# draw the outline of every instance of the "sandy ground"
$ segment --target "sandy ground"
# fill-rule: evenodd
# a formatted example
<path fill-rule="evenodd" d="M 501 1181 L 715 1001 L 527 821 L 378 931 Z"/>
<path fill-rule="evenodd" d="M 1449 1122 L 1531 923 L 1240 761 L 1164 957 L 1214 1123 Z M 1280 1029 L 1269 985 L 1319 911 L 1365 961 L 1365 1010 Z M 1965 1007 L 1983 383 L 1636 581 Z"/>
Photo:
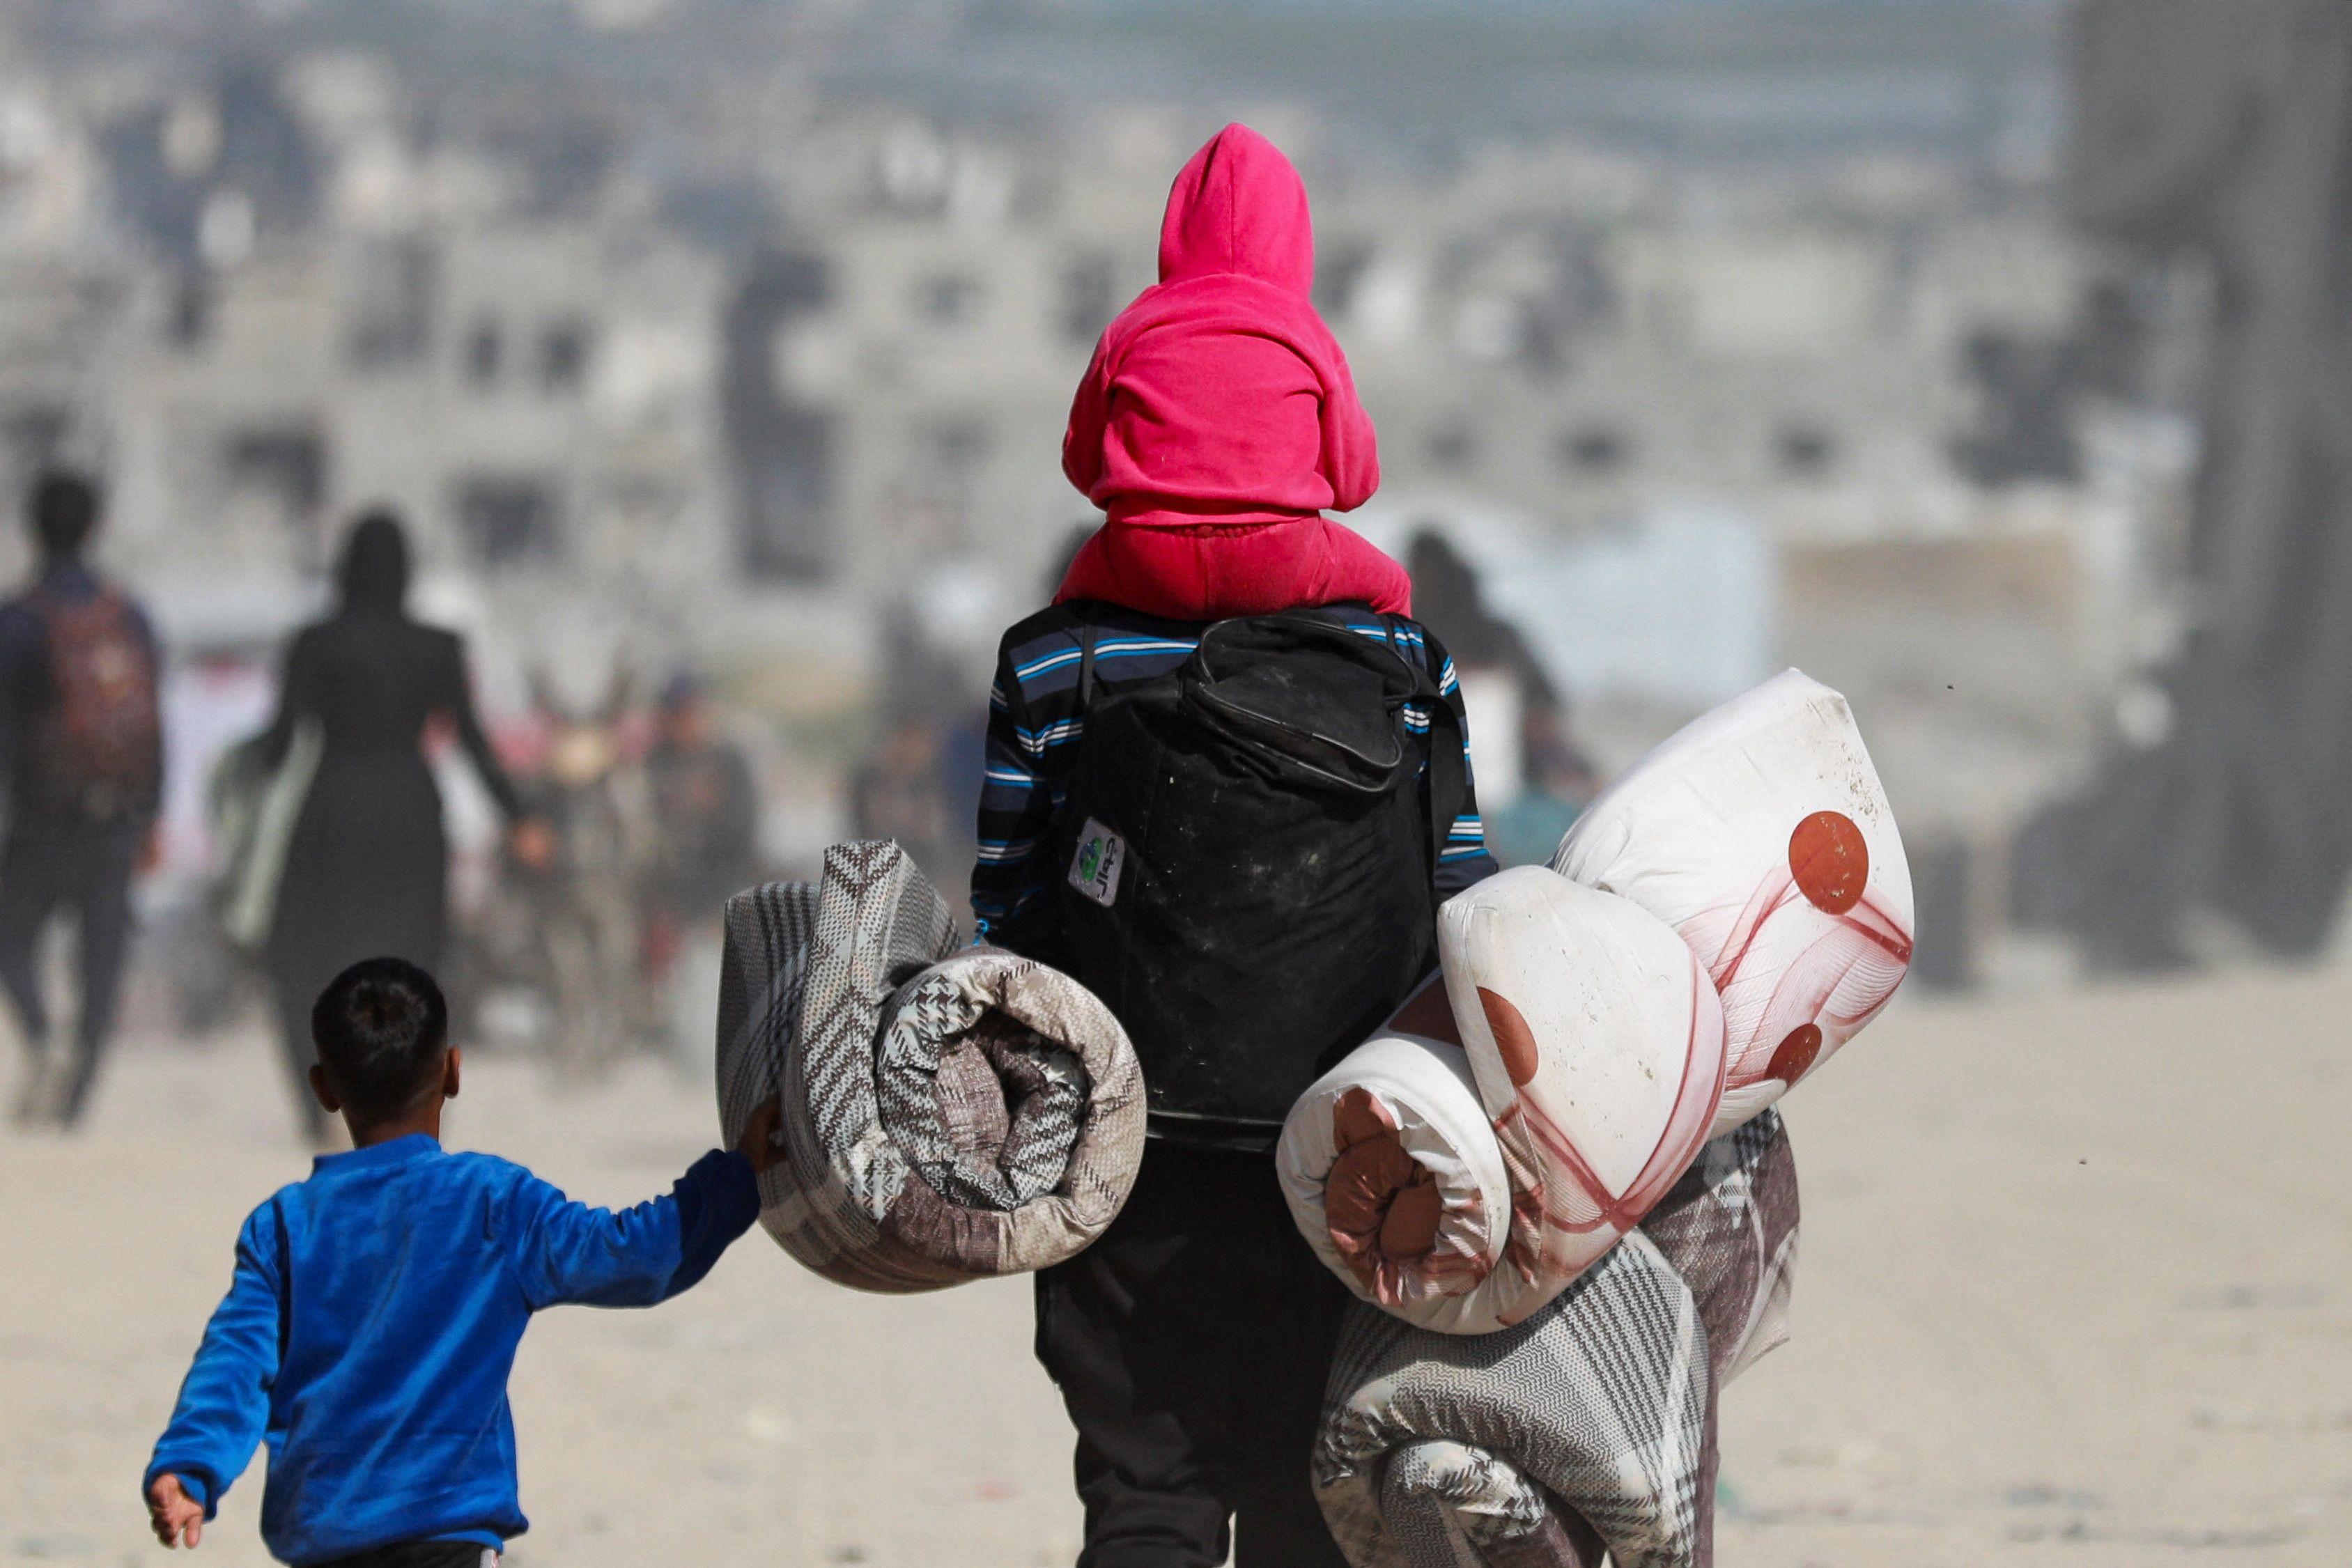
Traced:
<path fill-rule="evenodd" d="M 1904 1003 L 1790 1106 L 1807 1205 L 1793 1341 L 1728 1394 L 1721 1561 L 1729 1566 L 2352 1563 L 2352 1164 L 2344 1159 L 2350 976 L 2251 974 L 2180 985 L 1958 1005 Z M 1017 1281 L 912 1300 L 863 1298 L 803 1273 L 755 1232 L 696 1291 L 655 1312 L 553 1312 L 532 1328 L 513 1385 L 530 1531 L 509 1563 L 1035 1564 L 1069 1563 L 1078 1536 L 1059 1403 L 1029 1357 L 1026 1284 Z M 205 1317 L 226 1281 L 235 1227 L 256 1200 L 304 1171 L 264 1041 L 245 1035 L 205 1050 L 128 1041 L 83 1136 L 0 1134 L 0 1562 L 152 1563 L 135 1483 Z M 581 1197 L 626 1202 L 662 1187 L 712 1136 L 706 1092 L 651 1067 L 564 1094 L 523 1063 L 479 1062 L 454 1112 L 449 1141 L 520 1157 Z M 220 1568 L 259 1562 L 257 1473 L 236 1489 L 201 1552 Z"/>

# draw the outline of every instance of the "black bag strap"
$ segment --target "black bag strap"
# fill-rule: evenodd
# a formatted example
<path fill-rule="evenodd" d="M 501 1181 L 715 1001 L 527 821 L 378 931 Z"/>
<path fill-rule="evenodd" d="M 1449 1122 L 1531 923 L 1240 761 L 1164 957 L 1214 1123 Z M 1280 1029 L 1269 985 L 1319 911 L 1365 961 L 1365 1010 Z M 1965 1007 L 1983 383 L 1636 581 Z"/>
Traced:
<path fill-rule="evenodd" d="M 1078 692 L 1081 716 L 1091 708 L 1095 685 L 1096 643 L 1098 630 L 1091 622 L 1079 627 L 1081 656 L 1078 676 Z"/>
<path fill-rule="evenodd" d="M 1466 735 L 1460 716 L 1443 692 L 1438 674 L 1428 667 L 1426 643 L 1418 660 L 1398 647 L 1398 616 L 1385 614 L 1381 617 L 1391 649 L 1418 677 L 1417 688 L 1408 700 L 1425 706 L 1429 715 L 1429 747 L 1427 789 L 1430 826 L 1430 857 L 1433 878 L 1448 843 L 1453 825 L 1467 798 Z"/>
<path fill-rule="evenodd" d="M 1433 875 L 1448 844 L 1453 826 L 1468 797 L 1468 779 L 1465 755 L 1466 738 L 1459 713 L 1441 694 L 1431 702 L 1429 798 L 1431 823 Z"/>

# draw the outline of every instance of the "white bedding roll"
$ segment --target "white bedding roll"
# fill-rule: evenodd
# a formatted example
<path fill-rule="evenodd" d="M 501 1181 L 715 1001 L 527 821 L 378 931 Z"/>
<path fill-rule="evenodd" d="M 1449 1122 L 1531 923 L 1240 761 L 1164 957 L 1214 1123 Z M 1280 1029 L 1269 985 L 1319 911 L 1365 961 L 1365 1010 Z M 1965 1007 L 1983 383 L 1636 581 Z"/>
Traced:
<path fill-rule="evenodd" d="M 1359 1297 L 1426 1329 L 1483 1334 L 1526 1320 L 1599 1258 L 1675 1183 L 1702 1146 L 1720 1098 L 1724 1066 L 1720 1005 L 1686 945 L 1654 916 L 1622 899 L 1580 886 L 1543 868 L 1522 868 L 1493 877 L 1451 900 L 1439 914 L 1443 991 L 1426 991 L 1304 1094 L 1287 1121 L 1277 1160 L 1292 1214 L 1312 1247 Z"/>
<path fill-rule="evenodd" d="M 1276 1155 L 1286 1197 L 1304 1236 L 1325 1262 L 1363 1299 L 1441 1332 L 1476 1333 L 1499 1325 L 1514 1279 L 1491 1280 L 1508 1240 L 1512 1194 L 1502 1159 L 1461 1046 L 1426 1035 L 1398 1031 L 1377 1035 L 1307 1089 L 1287 1122 Z"/>
<path fill-rule="evenodd" d="M 1689 947 L 1665 924 L 1629 900 L 1580 885 L 1541 867 L 1508 869 L 1450 900 L 1439 912 L 1439 948 L 1448 999 L 1511 1179 L 1518 1209 L 1507 1255 L 1520 1269 L 1551 1284 L 1530 1311 L 1600 1258 L 1674 1186 L 1705 1145 L 1723 1096 L 1726 1065 L 1722 1006 Z"/>
<path fill-rule="evenodd" d="M 1907 970 L 1914 945 L 1914 900 L 1907 865 L 1891 808 L 1845 698 L 1792 668 L 1692 722 L 1645 757 L 1586 808 L 1553 858 L 1553 869 L 1582 884 L 1623 895 L 1675 928 L 1705 964 L 1724 1004 L 1729 1070 L 1717 1134 L 1755 1114 L 1834 1052 L 1885 1005 Z"/>

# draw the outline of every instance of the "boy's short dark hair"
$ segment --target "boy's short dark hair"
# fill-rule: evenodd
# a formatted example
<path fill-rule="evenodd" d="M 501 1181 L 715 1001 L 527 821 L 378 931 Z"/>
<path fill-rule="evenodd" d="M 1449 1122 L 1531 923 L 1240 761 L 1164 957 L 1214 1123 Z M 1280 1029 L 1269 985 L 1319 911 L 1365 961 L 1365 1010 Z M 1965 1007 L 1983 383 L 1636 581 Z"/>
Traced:
<path fill-rule="evenodd" d="M 27 511 L 31 528 L 45 555 L 68 558 L 79 552 L 96 528 L 101 503 L 96 483 L 82 474 L 55 469 L 45 472 L 36 481 L 28 497 Z"/>
<path fill-rule="evenodd" d="M 448 1019 L 446 998 L 433 977 L 419 966 L 389 956 L 365 959 L 343 970 L 320 994 L 312 1009 L 311 1029 L 320 1061 L 338 1096 L 362 1116 L 393 1114 L 404 1109 L 427 1089 L 447 1044 Z"/>

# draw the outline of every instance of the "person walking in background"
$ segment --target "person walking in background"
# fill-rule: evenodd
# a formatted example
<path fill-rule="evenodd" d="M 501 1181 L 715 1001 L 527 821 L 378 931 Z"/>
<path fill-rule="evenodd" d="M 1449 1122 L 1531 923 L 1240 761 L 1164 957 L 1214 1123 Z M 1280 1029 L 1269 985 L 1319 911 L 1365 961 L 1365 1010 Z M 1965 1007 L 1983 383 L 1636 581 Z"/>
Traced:
<path fill-rule="evenodd" d="M 972 713 L 978 692 L 960 659 L 936 640 L 936 631 L 914 604 L 903 601 L 886 612 L 880 632 L 885 651 L 875 737 L 847 782 L 852 831 L 860 838 L 898 841 L 939 888 L 968 884 L 975 849 L 971 828 L 985 742 Z"/>
<path fill-rule="evenodd" d="M 320 747 L 318 766 L 291 834 L 266 950 L 299 1116 L 313 1142 L 324 1138 L 328 1124 L 310 1089 L 311 1003 L 329 980 L 362 957 L 390 955 L 431 969 L 442 957 L 448 919 L 448 852 L 441 798 L 424 747 L 428 721 L 446 720 L 509 822 L 518 860 L 542 864 L 551 853 L 544 827 L 528 819 L 476 716 L 464 643 L 457 633 L 418 623 L 404 610 L 412 561 L 404 530 L 390 512 L 374 511 L 353 527 L 338 566 L 339 605 L 331 615 L 297 633 L 287 657 L 278 709 L 262 745 L 267 765 L 280 766 L 303 726 L 315 726 Z"/>
<path fill-rule="evenodd" d="M 101 1056 L 112 1031 L 131 925 L 131 883 L 151 852 L 163 779 L 158 643 L 149 619 L 133 599 L 92 571 L 84 558 L 101 515 L 97 484 L 83 476 L 52 471 L 35 483 L 26 513 L 38 557 L 34 583 L 0 608 L 0 768 L 7 779 L 8 821 L 0 857 L 0 977 L 17 1013 L 31 1058 L 16 1112 L 21 1121 L 50 1115 L 70 1127 L 84 1112 Z M 60 1090 L 52 1072 L 51 1025 L 41 986 L 41 937 L 59 912 L 78 919 L 81 1000 L 74 1058 Z"/>
<path fill-rule="evenodd" d="M 741 749 L 720 733 L 701 680 L 682 672 L 666 685 L 657 708 L 657 737 L 645 764 L 655 818 L 660 837 L 652 900 L 660 915 L 673 925 L 703 921 L 719 915 L 727 898 L 755 879 L 758 855 L 759 800 L 751 768 Z"/>
<path fill-rule="evenodd" d="M 760 800 L 752 769 L 741 748 L 720 731 L 701 680 L 681 671 L 664 688 L 657 708 L 657 738 L 644 765 L 656 841 L 655 862 L 643 894 L 643 956 L 646 974 L 666 1004 L 666 1027 L 681 1067 L 707 1067 L 711 1049 L 710 998 L 717 994 L 723 951 L 721 918 L 727 899 L 758 879 Z"/>
<path fill-rule="evenodd" d="M 1521 630 L 1487 603 L 1475 569 L 1435 527 L 1424 527 L 1411 541 L 1407 559 L 1417 616 L 1450 648 L 1466 680 L 1502 680 L 1517 690 L 1522 787 L 1517 795 L 1488 810 L 1484 820 L 1487 841 L 1500 864 L 1547 864 L 1559 842 L 1600 787 L 1594 765 L 1574 737 L 1568 701 Z"/>
<path fill-rule="evenodd" d="M 940 738 L 937 721 L 927 716 L 905 716 L 889 720 L 872 754 L 850 776 L 848 792 L 852 828 L 857 838 L 895 841 L 940 884 L 956 885 L 949 871 L 949 804 L 942 779 Z"/>

